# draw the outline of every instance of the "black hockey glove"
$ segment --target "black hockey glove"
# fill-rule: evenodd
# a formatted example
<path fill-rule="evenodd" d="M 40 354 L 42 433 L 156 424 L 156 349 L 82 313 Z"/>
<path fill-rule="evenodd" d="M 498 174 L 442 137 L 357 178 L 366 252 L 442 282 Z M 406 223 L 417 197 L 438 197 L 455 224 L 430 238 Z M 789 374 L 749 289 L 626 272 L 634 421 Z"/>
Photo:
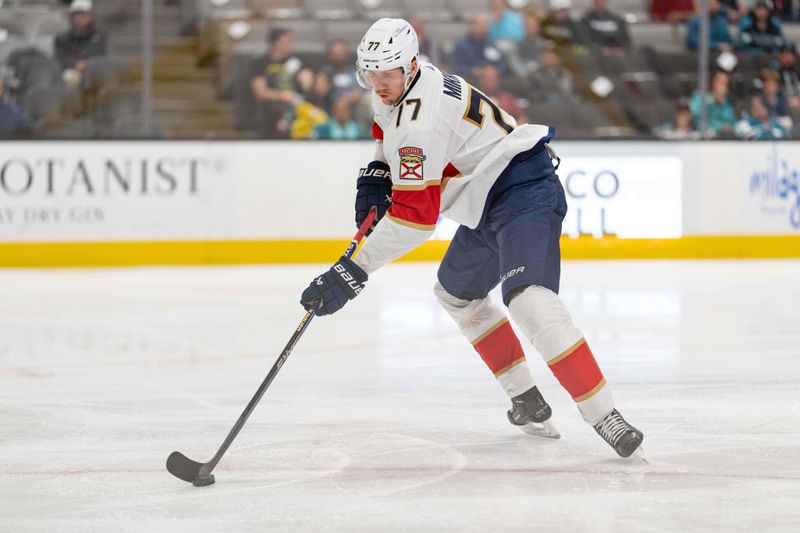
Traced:
<path fill-rule="evenodd" d="M 300 303 L 306 310 L 315 309 L 318 316 L 322 316 L 334 313 L 340 309 L 350 300 L 360 293 L 368 277 L 367 273 L 356 264 L 348 258 L 344 256 L 327 271 L 312 281 L 308 288 L 302 292 Z"/>
<path fill-rule="evenodd" d="M 372 206 L 377 206 L 377 214 L 375 223 L 381 219 L 391 205 L 392 185 L 389 165 L 380 161 L 373 161 L 365 168 L 360 169 L 357 185 L 357 192 L 355 204 L 355 217 L 356 225 L 360 227 Z"/>

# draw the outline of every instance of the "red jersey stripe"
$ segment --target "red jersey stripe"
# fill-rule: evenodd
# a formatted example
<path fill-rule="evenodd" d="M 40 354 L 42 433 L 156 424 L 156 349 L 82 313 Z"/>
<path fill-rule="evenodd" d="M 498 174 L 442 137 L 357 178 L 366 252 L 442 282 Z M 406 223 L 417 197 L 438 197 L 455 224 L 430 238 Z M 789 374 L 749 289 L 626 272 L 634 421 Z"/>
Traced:
<path fill-rule="evenodd" d="M 442 178 L 452 178 L 462 173 L 451 163 L 448 163 L 444 169 L 442 173 Z"/>
<path fill-rule="evenodd" d="M 384 134 L 382 128 L 376 123 L 378 122 L 373 122 L 372 131 L 372 136 L 374 139 L 379 141 L 383 141 L 384 137 Z"/>
<path fill-rule="evenodd" d="M 428 226 L 434 226 L 438 220 L 440 205 L 441 186 L 437 183 L 429 186 L 422 190 L 393 190 L 392 197 L 392 203 L 389 212 L 394 218 L 417 224 Z"/>

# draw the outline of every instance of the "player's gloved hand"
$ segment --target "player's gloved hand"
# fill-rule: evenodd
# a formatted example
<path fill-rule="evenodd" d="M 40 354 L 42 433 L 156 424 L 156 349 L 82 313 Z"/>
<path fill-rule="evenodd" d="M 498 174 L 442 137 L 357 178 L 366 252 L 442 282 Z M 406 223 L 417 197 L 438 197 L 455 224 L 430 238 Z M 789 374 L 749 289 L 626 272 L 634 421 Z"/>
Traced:
<path fill-rule="evenodd" d="M 355 204 L 355 217 L 356 225 L 360 227 L 372 206 L 377 206 L 377 215 L 375 219 L 375 224 L 382 218 L 391 205 L 392 185 L 389 165 L 381 161 L 373 161 L 365 168 L 361 168 L 357 182 L 357 192 Z"/>
<path fill-rule="evenodd" d="M 340 309 L 350 300 L 360 293 L 368 277 L 367 273 L 351 260 L 343 255 L 329 270 L 313 280 L 307 289 L 302 293 L 300 303 L 306 310 L 315 309 L 318 316 L 322 316 L 334 313 Z"/>

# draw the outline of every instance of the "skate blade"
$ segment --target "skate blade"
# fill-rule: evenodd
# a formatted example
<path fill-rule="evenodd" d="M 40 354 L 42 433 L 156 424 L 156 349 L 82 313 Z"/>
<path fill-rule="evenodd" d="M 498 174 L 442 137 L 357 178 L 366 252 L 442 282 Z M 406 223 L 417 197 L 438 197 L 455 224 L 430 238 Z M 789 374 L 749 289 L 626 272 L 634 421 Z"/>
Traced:
<path fill-rule="evenodd" d="M 645 464 L 650 464 L 650 462 L 646 457 L 643 450 L 642 446 L 641 445 L 631 454 L 630 458 L 636 458 L 638 459 Z"/>
<path fill-rule="evenodd" d="M 542 423 L 537 423 L 533 422 L 520 426 L 522 431 L 528 434 L 541 437 L 555 439 L 560 439 L 561 436 L 551 421 L 548 420 Z"/>

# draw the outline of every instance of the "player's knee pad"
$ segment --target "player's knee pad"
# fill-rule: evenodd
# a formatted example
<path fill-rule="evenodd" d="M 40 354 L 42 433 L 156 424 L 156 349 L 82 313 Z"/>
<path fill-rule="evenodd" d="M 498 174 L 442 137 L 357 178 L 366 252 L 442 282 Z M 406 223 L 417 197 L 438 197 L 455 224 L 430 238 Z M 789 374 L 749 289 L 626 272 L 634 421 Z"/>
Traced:
<path fill-rule="evenodd" d="M 491 328 L 506 318 L 502 310 L 492 303 L 489 297 L 473 300 L 464 300 L 456 297 L 446 291 L 438 280 L 434 287 L 434 293 L 442 306 L 454 320 L 468 340 L 473 341 L 478 338 Z"/>
<path fill-rule="evenodd" d="M 557 294 L 549 289 L 539 286 L 528 286 L 511 300 L 508 306 L 511 316 L 519 326 L 540 354 L 547 360 L 557 356 L 576 344 L 582 337 L 582 333 L 575 326 L 568 310 Z"/>

